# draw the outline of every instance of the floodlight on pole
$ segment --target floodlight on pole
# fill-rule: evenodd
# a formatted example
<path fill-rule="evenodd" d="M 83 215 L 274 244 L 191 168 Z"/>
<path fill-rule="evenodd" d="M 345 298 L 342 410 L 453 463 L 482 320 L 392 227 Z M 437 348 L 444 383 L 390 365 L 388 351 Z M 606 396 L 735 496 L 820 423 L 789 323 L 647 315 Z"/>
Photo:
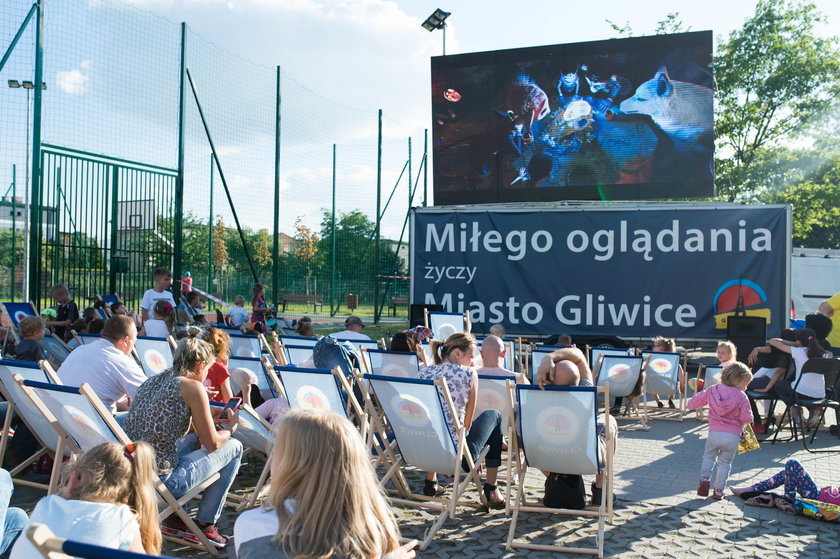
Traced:
<path fill-rule="evenodd" d="M 436 9 L 420 26 L 430 32 L 440 28 L 443 32 L 443 54 L 445 57 L 445 46 L 446 20 L 451 14 L 451 12 L 446 12 L 440 9 Z"/>

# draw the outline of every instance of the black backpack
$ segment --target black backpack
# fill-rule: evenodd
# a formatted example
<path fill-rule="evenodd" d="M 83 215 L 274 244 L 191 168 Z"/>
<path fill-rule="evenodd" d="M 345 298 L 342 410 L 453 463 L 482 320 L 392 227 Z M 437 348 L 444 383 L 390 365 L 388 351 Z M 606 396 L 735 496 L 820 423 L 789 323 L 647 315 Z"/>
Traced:
<path fill-rule="evenodd" d="M 553 508 L 574 509 L 580 510 L 585 508 L 586 504 L 586 494 L 582 476 L 574 474 L 564 474 L 551 472 L 547 478 L 545 484 L 545 492 L 543 500 L 543 504 L 547 507 Z"/>

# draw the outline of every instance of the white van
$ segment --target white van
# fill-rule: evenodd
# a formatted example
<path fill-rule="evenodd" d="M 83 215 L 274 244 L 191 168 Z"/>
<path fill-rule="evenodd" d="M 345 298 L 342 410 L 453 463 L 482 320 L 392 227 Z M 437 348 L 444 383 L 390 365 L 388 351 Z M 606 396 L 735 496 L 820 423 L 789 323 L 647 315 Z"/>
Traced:
<path fill-rule="evenodd" d="M 828 249 L 794 248 L 792 252 L 791 263 L 791 292 L 792 318 L 803 319 L 809 313 L 817 312 L 819 303 L 840 292 L 840 250 Z"/>

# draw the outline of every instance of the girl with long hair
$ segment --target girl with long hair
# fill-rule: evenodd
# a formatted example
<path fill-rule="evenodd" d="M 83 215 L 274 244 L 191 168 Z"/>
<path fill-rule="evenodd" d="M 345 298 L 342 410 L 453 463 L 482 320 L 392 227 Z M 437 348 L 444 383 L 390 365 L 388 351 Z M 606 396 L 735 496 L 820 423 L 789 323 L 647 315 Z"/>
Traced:
<path fill-rule="evenodd" d="M 174 332 L 176 324 L 176 314 L 175 309 L 169 301 L 165 300 L 159 300 L 154 306 L 152 313 L 152 318 L 145 321 L 143 325 L 144 335 L 152 337 L 165 338 Z"/>
<path fill-rule="evenodd" d="M 486 475 L 483 491 L 490 508 L 503 508 L 504 502 L 496 487 L 498 468 L 501 464 L 502 437 L 501 428 L 501 416 L 497 410 L 488 410 L 474 418 L 478 389 L 478 376 L 473 365 L 476 348 L 476 339 L 470 333 L 454 333 L 444 341 L 434 340 L 430 343 L 435 364 L 420 370 L 418 377 L 433 380 L 441 377 L 445 378 L 460 421 L 467 433 L 466 446 L 474 460 L 486 444 L 490 447 L 485 459 Z M 428 472 L 423 491 L 426 496 L 432 496 L 444 493 L 443 487 L 438 486 L 436 472 Z M 447 423 L 453 438 L 457 438 L 453 420 L 450 416 L 448 408 L 444 408 Z"/>
<path fill-rule="evenodd" d="M 56 536 L 117 549 L 157 555 L 162 547 L 154 479 L 156 474 L 154 449 L 144 441 L 124 445 L 112 442 L 98 445 L 67 466 L 60 491 L 40 500 L 31 514 L 30 523 L 46 524 Z M 27 538 L 19 538 L 12 550 L 10 558 L 24 559 L 39 555 Z"/>
<path fill-rule="evenodd" d="M 264 327 L 266 322 L 266 316 L 270 311 L 264 299 L 265 293 L 265 287 L 260 283 L 255 283 L 252 289 L 252 297 L 251 302 L 253 311 L 251 317 L 251 323 L 257 324 L 261 322 Z"/>
<path fill-rule="evenodd" d="M 403 546 L 399 546 L 399 533 L 394 516 L 379 485 L 360 434 L 348 420 L 334 413 L 315 409 L 300 409 L 290 412 L 278 426 L 272 458 L 269 507 L 246 511 L 237 519 L 234 527 L 236 555 L 239 559 L 298 557 L 351 557 L 355 559 L 413 558 L 416 540 Z"/>
<path fill-rule="evenodd" d="M 202 335 L 202 339 L 212 346 L 216 355 L 215 361 L 209 370 L 206 378 L 204 384 L 208 389 L 212 401 L 222 402 L 226 402 L 233 396 L 230 381 L 230 373 L 227 368 L 228 362 L 230 338 L 228 334 L 217 328 L 211 327 Z"/>

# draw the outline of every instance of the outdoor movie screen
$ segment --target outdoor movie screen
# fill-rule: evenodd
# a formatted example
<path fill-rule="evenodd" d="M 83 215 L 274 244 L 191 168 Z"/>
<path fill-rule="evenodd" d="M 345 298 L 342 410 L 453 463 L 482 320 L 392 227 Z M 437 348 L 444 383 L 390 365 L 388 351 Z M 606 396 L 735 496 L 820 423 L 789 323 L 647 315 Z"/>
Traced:
<path fill-rule="evenodd" d="M 605 200 L 706 197 L 714 195 L 713 172 L 714 139 L 713 120 L 712 31 L 695 32 L 465 54 L 432 58 L 432 106 L 433 114 L 434 196 L 436 205 L 565 200 Z"/>

